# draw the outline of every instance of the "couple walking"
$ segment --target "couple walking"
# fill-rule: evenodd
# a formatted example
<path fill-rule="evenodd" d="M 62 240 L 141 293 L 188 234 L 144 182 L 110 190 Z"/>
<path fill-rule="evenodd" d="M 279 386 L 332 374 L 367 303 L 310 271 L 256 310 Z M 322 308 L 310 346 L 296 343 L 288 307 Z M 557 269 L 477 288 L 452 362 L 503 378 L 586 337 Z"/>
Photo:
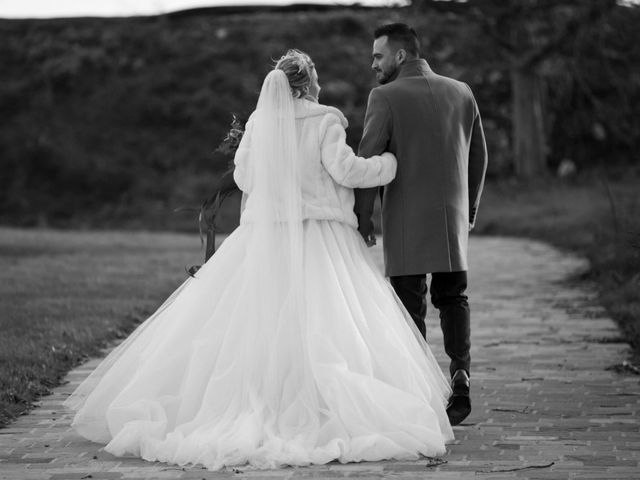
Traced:
<path fill-rule="evenodd" d="M 235 156 L 234 179 L 244 194 L 240 225 L 193 278 L 186 280 L 164 304 L 103 361 L 66 402 L 76 413 L 73 425 L 82 436 L 105 445 L 108 452 L 179 464 L 201 464 L 210 469 L 247 464 L 258 468 L 388 459 L 412 459 L 443 454 L 453 435 L 452 427 L 469 415 L 469 311 L 466 294 L 467 236 L 474 222 L 486 168 L 486 150 L 478 108 L 466 84 L 435 74 L 420 57 L 417 34 L 404 24 L 388 24 L 375 31 L 373 66 L 380 86 L 371 91 L 358 156 L 346 143 L 346 119 L 338 109 L 318 104 L 319 78 L 310 57 L 297 50 L 288 51 L 265 78 L 259 99 Z M 426 273 L 431 273 L 431 300 L 439 310 L 452 381 L 446 379 L 425 341 Z M 375 265 L 366 245 L 374 242 L 372 218 L 374 200 L 381 185 L 385 266 L 390 283 Z"/>

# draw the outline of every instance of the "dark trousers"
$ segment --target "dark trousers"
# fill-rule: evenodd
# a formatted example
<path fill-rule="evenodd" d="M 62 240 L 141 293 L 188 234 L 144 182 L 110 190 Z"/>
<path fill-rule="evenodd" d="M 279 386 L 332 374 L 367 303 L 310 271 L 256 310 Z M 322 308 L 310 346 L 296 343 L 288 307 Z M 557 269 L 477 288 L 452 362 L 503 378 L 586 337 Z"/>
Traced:
<path fill-rule="evenodd" d="M 467 287 L 467 271 L 459 272 L 436 272 L 431 274 L 431 280 L 430 291 L 432 304 L 439 310 L 440 322 L 443 334 L 445 351 L 450 358 L 450 372 L 452 376 L 459 368 L 470 372 L 470 310 L 465 292 Z M 426 295 L 428 291 L 426 278 L 426 274 L 390 277 L 390 281 L 394 289 L 411 316 L 422 335 L 426 338 L 426 330 L 425 319 L 427 311 Z"/>

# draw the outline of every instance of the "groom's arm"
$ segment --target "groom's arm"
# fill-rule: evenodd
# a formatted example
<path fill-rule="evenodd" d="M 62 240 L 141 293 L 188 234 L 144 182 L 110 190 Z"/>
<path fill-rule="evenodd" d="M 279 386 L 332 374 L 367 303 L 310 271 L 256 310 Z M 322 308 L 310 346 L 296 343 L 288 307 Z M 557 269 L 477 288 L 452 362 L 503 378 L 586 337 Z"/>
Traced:
<path fill-rule="evenodd" d="M 370 94 L 367 107 L 362 138 L 359 145 L 358 156 L 367 158 L 387 151 L 391 133 L 391 113 L 387 99 L 379 89 L 373 89 Z M 368 240 L 373 233 L 373 226 L 372 217 L 375 200 L 378 191 L 378 187 L 363 189 L 354 189 L 355 203 L 354 210 L 358 220 L 358 230 L 365 240 Z"/>
<path fill-rule="evenodd" d="M 469 229 L 472 229 L 475 223 L 479 204 L 483 188 L 488 162 L 488 157 L 486 143 L 481 119 L 477 105 L 472 95 L 475 113 L 469 152 L 468 173 L 469 205 Z"/>

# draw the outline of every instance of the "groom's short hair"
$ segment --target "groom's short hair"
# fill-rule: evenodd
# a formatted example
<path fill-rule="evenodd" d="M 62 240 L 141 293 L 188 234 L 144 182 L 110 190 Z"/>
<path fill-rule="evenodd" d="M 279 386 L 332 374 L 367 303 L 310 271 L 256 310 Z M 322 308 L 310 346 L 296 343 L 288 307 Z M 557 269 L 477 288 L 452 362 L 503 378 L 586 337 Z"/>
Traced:
<path fill-rule="evenodd" d="M 389 41 L 398 44 L 408 53 L 413 56 L 420 56 L 420 43 L 415 30 L 408 25 L 403 23 L 390 23 L 378 27 L 374 32 L 374 40 L 383 36 L 388 36 Z"/>

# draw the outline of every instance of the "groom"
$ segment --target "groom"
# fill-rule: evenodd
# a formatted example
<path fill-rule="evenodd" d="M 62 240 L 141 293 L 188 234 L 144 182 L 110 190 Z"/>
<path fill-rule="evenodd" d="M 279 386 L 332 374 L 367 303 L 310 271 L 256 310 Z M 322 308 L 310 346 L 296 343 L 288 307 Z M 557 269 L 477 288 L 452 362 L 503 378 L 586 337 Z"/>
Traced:
<path fill-rule="evenodd" d="M 426 274 L 431 273 L 431 302 L 439 310 L 446 354 L 450 357 L 453 394 L 446 409 L 451 425 L 459 425 L 472 410 L 469 396 L 470 348 L 470 313 L 465 291 L 467 286 L 467 251 L 468 235 L 474 224 L 484 181 L 487 163 L 486 145 L 478 108 L 470 88 L 464 83 L 436 74 L 420 56 L 418 39 L 414 30 L 405 24 L 395 23 L 379 27 L 374 34 L 372 67 L 380 86 L 370 91 L 363 134 L 359 148 L 359 156 L 368 157 L 390 150 L 398 159 L 397 177 L 382 192 L 382 223 L 385 269 L 393 287 L 415 322 L 422 335 L 426 336 L 425 322 L 427 285 Z M 372 216 L 374 202 L 378 188 L 357 190 L 355 208 L 361 234 L 370 245 L 374 239 Z"/>

